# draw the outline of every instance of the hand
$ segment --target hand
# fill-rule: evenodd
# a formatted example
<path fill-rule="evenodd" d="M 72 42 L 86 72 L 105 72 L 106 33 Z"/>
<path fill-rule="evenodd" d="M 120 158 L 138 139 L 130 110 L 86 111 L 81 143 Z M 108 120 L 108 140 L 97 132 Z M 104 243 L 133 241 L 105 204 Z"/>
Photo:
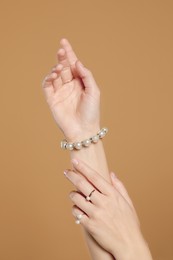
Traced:
<path fill-rule="evenodd" d="M 104 249 L 109 252 L 117 259 L 151 259 L 149 251 L 140 231 L 139 221 L 133 205 L 124 186 L 113 173 L 111 173 L 112 185 L 110 184 L 96 172 L 84 163 L 78 160 L 72 160 L 75 171 L 66 170 L 65 173 L 66 177 L 74 184 L 78 191 L 74 191 L 70 193 L 70 198 L 74 204 L 73 209 L 73 214 L 76 218 L 100 245 Z M 88 200 L 90 201 L 85 200 L 89 194 Z"/>
<path fill-rule="evenodd" d="M 44 79 L 43 84 L 43 88 L 47 102 L 53 115 L 55 120 L 59 127 L 63 132 L 66 138 L 70 141 L 83 140 L 83 138 L 87 138 L 91 135 L 96 134 L 100 128 L 100 96 L 99 89 L 90 71 L 82 65 L 82 64 L 77 58 L 70 44 L 66 39 L 62 39 L 60 43 L 62 48 L 60 48 L 57 54 L 58 59 L 59 63 L 53 68 L 51 73 Z"/>

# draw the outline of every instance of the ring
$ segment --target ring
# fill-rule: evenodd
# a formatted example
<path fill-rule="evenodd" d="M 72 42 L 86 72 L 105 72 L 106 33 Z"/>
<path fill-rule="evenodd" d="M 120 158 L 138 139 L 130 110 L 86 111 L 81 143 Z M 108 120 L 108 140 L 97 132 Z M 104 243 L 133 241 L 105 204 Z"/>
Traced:
<path fill-rule="evenodd" d="M 76 217 L 76 221 L 75 222 L 76 224 L 80 224 L 80 222 L 83 216 L 83 214 L 78 214 Z"/>
<path fill-rule="evenodd" d="M 96 191 L 94 190 L 96 189 L 92 190 L 90 194 L 86 197 L 86 201 L 91 201 L 91 198 L 92 194 Z"/>

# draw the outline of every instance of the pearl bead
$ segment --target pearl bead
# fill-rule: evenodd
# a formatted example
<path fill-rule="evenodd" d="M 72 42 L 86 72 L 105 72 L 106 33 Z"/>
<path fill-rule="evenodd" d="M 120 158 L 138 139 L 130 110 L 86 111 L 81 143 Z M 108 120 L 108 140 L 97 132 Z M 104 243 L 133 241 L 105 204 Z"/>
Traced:
<path fill-rule="evenodd" d="M 61 142 L 61 147 L 62 149 L 66 149 L 67 142 L 68 141 L 64 140 L 62 141 Z"/>
<path fill-rule="evenodd" d="M 76 142 L 74 145 L 74 147 L 78 150 L 80 150 L 82 147 L 82 143 L 80 142 Z"/>
<path fill-rule="evenodd" d="M 91 201 L 91 200 L 90 196 L 87 196 L 86 199 L 86 201 Z"/>
<path fill-rule="evenodd" d="M 82 214 L 79 214 L 76 216 L 78 220 L 81 220 L 83 216 Z"/>
<path fill-rule="evenodd" d="M 93 143 L 97 143 L 99 139 L 99 137 L 100 136 L 96 135 L 92 137 L 92 141 Z"/>
<path fill-rule="evenodd" d="M 75 149 L 74 148 L 72 143 L 67 143 L 66 148 L 66 149 L 71 150 Z"/>
<path fill-rule="evenodd" d="M 76 220 L 75 222 L 76 224 L 80 224 L 80 220 Z"/>
<path fill-rule="evenodd" d="M 61 141 L 61 148 L 63 149 L 72 150 L 74 149 L 79 150 L 83 147 L 89 147 L 91 143 L 96 143 L 106 135 L 108 131 L 108 128 L 105 127 L 101 129 L 96 135 L 91 137 L 92 138 L 85 139 L 84 141 L 72 143 L 68 143 L 67 140 L 63 139 L 65 140 Z"/>
<path fill-rule="evenodd" d="M 108 128 L 104 127 L 102 130 L 107 134 L 108 130 Z"/>
<path fill-rule="evenodd" d="M 91 144 L 91 140 L 89 139 L 87 139 L 82 142 L 83 146 L 87 147 Z"/>
<path fill-rule="evenodd" d="M 102 130 L 99 132 L 99 137 L 102 138 L 107 134 Z"/>

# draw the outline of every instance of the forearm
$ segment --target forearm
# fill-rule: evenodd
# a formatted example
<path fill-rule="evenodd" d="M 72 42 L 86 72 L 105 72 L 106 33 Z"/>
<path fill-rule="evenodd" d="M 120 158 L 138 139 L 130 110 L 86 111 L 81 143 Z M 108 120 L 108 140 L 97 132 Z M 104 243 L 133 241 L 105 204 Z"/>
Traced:
<path fill-rule="evenodd" d="M 110 182 L 110 177 L 107 162 L 105 153 L 102 140 L 99 140 L 98 143 L 94 144 L 91 144 L 90 147 L 84 148 L 80 150 L 74 150 L 70 152 L 71 159 L 76 158 L 80 159 L 86 163 L 92 168 L 95 170 L 109 182 Z"/>
<path fill-rule="evenodd" d="M 119 254 L 116 249 L 116 245 L 115 245 L 111 247 L 115 249 L 112 251 L 112 255 L 116 255 L 117 259 L 124 260 L 152 260 L 152 256 L 149 248 L 148 245 L 143 237 L 141 233 L 140 232 L 139 236 L 138 236 L 134 238 L 136 239 L 129 241 L 128 246 L 126 244 L 126 249 L 119 250 Z"/>
<path fill-rule="evenodd" d="M 73 142 L 83 140 L 91 136 L 92 135 L 88 135 L 88 131 L 91 131 L 94 136 L 96 134 L 95 130 L 98 131 L 100 114 L 100 92 L 98 87 L 91 72 L 86 68 L 83 65 L 78 59 L 70 44 L 67 39 L 62 39 L 60 43 L 61 47 L 57 54 L 58 62 L 51 71 L 45 78 L 42 84 L 47 102 L 48 103 L 55 121 L 63 132 L 68 141 L 72 141 Z M 103 147 L 100 140 L 99 143 L 94 145 L 92 144 L 89 148 L 83 149 L 80 151 L 71 151 L 71 158 L 77 158 L 81 159 L 103 175 L 105 179 L 109 180 L 109 174 L 106 160 Z M 87 239 L 93 259 L 106 260 L 112 259 L 108 253 L 106 259 L 105 252 L 87 235 Z M 82 136 L 84 132 L 87 136 Z M 78 135 L 80 131 L 81 135 Z"/>
<path fill-rule="evenodd" d="M 83 229 L 85 238 L 89 249 L 89 254 L 90 252 L 91 259 L 96 260 L 115 260 L 115 258 L 108 252 L 103 249 L 93 238 L 87 231 Z"/>
<path fill-rule="evenodd" d="M 110 177 L 107 162 L 103 145 L 102 140 L 99 140 L 97 144 L 92 144 L 88 147 L 80 150 L 74 150 L 70 152 L 71 159 L 75 158 L 80 159 L 85 162 L 89 165 L 99 173 L 108 181 L 110 182 Z M 92 259 L 95 260 L 111 260 L 115 259 L 111 254 L 107 252 L 102 248 L 98 244 L 90 235 L 87 231 L 84 230 L 85 237 L 90 253 Z M 90 137 L 85 135 L 83 139 L 88 137 Z"/>

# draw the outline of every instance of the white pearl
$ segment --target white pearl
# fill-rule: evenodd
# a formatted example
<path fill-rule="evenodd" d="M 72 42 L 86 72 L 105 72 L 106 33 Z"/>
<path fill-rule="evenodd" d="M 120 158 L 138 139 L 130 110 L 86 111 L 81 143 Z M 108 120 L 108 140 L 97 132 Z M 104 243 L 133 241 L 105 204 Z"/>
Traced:
<path fill-rule="evenodd" d="M 80 224 L 80 220 L 76 220 L 75 222 L 76 224 Z"/>
<path fill-rule="evenodd" d="M 99 139 L 99 137 L 100 136 L 96 135 L 92 137 L 92 141 L 93 143 L 97 143 Z"/>
<path fill-rule="evenodd" d="M 99 132 L 99 137 L 102 138 L 107 134 L 102 130 Z"/>
<path fill-rule="evenodd" d="M 66 149 L 71 150 L 75 149 L 74 148 L 72 143 L 67 143 L 66 148 Z"/>
<path fill-rule="evenodd" d="M 90 196 L 87 196 L 86 199 L 86 201 L 91 201 L 91 200 Z"/>
<path fill-rule="evenodd" d="M 78 150 L 79 150 L 83 147 L 82 146 L 81 142 L 76 142 L 74 145 L 74 147 Z"/>
<path fill-rule="evenodd" d="M 108 132 L 108 128 L 104 127 L 102 130 L 106 133 Z"/>
<path fill-rule="evenodd" d="M 76 216 L 78 220 L 81 220 L 83 216 L 82 214 L 79 214 Z"/>
<path fill-rule="evenodd" d="M 82 142 L 85 147 L 87 147 L 91 144 L 91 140 L 89 139 L 87 139 Z"/>

